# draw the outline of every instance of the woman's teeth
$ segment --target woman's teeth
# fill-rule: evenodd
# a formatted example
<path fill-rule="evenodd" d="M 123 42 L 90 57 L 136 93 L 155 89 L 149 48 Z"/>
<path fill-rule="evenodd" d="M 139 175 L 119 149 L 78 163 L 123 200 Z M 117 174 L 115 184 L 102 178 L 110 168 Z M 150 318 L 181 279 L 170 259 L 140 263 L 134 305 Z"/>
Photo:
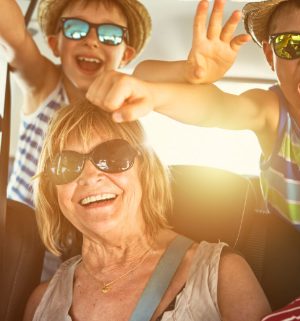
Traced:
<path fill-rule="evenodd" d="M 80 203 L 82 205 L 86 205 L 97 202 L 111 200 L 115 199 L 117 196 L 116 194 L 108 193 L 104 194 L 92 196 L 89 196 L 81 200 Z"/>

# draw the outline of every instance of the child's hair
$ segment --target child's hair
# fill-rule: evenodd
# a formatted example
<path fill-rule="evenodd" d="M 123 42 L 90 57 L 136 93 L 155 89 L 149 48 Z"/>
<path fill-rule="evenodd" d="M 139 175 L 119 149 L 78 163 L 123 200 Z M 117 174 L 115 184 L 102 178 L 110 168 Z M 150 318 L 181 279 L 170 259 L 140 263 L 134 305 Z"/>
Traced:
<path fill-rule="evenodd" d="M 82 4 L 83 6 L 93 2 L 98 4 L 102 4 L 108 7 L 115 6 L 120 9 L 124 16 L 126 16 L 129 35 L 128 44 L 134 48 L 135 48 L 137 54 L 141 51 L 151 33 L 152 24 L 151 23 L 151 18 L 145 6 L 136 0 L 41 0 L 38 9 L 38 19 L 41 29 L 46 36 L 56 34 L 59 29 L 59 19 L 66 8 L 77 3 Z"/>
<path fill-rule="evenodd" d="M 263 41 L 268 41 L 270 35 L 276 24 L 276 21 L 283 10 L 287 8 L 300 8 L 300 0 L 265 0 L 267 1 L 253 2 L 248 3 L 244 6 L 243 11 L 244 25 L 246 30 L 251 36 L 254 41 L 261 47 Z"/>

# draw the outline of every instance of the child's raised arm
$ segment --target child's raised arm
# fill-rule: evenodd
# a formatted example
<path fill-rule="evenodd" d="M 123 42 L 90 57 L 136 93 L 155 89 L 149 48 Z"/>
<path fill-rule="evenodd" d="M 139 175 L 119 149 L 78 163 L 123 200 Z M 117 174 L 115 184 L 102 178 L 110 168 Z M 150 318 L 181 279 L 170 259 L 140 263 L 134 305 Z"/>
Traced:
<path fill-rule="evenodd" d="M 3 50 L 5 56 L 13 72 L 15 73 L 23 91 L 27 94 L 29 90 L 37 91 L 43 84 L 43 80 L 45 80 L 46 69 L 50 67 L 50 63 L 46 58 L 42 56 L 31 35 L 26 28 L 23 13 L 15 0 L 0 0 L 0 44 Z"/>
<path fill-rule="evenodd" d="M 178 82 L 205 83 L 211 83 L 221 78 L 232 65 L 235 60 L 240 47 L 251 39 L 250 35 L 242 34 L 237 36 L 233 36 L 241 17 L 240 11 L 234 11 L 223 27 L 222 21 L 224 10 L 225 0 L 216 0 L 209 20 L 208 26 L 206 28 L 206 22 L 208 15 L 208 10 L 209 4 L 207 0 L 203 0 L 199 2 L 194 21 L 192 47 L 190 52 L 186 61 L 167 62 L 150 60 L 141 62 L 134 71 L 134 75 L 141 79 L 149 81 L 167 81 Z"/>

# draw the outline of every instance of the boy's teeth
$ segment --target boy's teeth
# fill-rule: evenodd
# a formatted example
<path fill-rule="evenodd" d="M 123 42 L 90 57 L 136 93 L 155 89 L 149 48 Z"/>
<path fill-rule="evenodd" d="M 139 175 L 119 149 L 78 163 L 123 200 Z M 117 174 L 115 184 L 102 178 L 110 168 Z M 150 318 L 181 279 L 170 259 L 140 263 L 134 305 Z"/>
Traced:
<path fill-rule="evenodd" d="M 80 57 L 78 57 L 79 61 L 82 61 L 94 63 L 101 63 L 99 59 L 95 58 Z"/>
<path fill-rule="evenodd" d="M 109 200 L 116 198 L 117 195 L 115 194 L 108 193 L 106 194 L 97 195 L 93 196 L 89 196 L 81 200 L 80 203 L 82 205 L 86 205 L 91 203 L 100 201 Z"/>

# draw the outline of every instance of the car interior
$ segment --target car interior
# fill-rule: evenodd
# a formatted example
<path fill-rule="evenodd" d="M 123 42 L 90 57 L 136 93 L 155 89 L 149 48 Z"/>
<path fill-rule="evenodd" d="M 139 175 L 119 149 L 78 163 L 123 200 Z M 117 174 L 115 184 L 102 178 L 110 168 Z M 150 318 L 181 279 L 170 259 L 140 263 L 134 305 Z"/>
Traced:
<path fill-rule="evenodd" d="M 238 252 L 248 261 L 270 302 L 272 309 L 278 309 L 291 301 L 299 295 L 300 283 L 299 275 L 300 265 L 300 234 L 290 223 L 272 213 L 267 211 L 262 197 L 258 175 L 238 174 L 228 170 L 197 164 L 170 164 L 169 168 L 172 181 L 174 204 L 172 211 L 168 215 L 169 221 L 174 230 L 198 242 L 205 240 L 211 242 L 226 242 L 233 250 Z M 0 180 L 0 321 L 21 321 L 28 296 L 40 282 L 43 263 L 44 249 L 39 236 L 36 224 L 34 210 L 23 204 L 15 201 L 6 199 L 6 190 L 9 168 L 10 127 L 12 127 L 13 121 L 10 116 L 11 94 L 8 77 L 3 88 L 4 96 L 0 119 L 1 139 Z M 30 1 L 26 0 L 24 6 L 29 8 L 26 15 L 28 22 L 32 16 L 37 1 Z M 183 1 L 177 0 L 177 4 L 180 8 L 184 5 L 191 6 L 189 13 L 191 21 L 196 3 L 195 1 Z M 158 9 L 157 0 L 141 1 L 153 11 L 153 16 Z M 80 243 L 74 245 L 68 256 L 78 252 Z M 266 85 L 271 80 L 264 74 L 261 78 L 257 77 L 257 82 L 265 80 Z M 243 74 L 239 80 L 234 76 L 229 76 L 236 81 L 242 81 L 246 79 Z M 171 1 L 165 0 L 161 4 L 168 5 Z M 238 4 L 231 1 L 230 6 Z M 1 71 L 6 69 L 6 63 Z"/>

